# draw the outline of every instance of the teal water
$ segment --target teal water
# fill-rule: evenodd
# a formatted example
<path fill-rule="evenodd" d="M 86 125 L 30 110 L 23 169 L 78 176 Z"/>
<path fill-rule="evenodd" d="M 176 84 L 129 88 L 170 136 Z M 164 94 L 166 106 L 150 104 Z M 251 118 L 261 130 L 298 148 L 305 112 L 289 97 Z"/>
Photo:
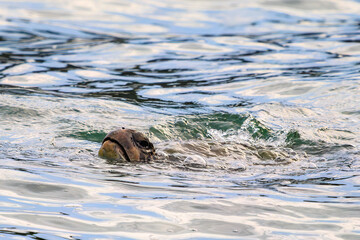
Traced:
<path fill-rule="evenodd" d="M 31 0 L 27 1 L 0 1 L 0 239 L 360 239 L 360 233 L 360 34 L 360 2 L 355 0 L 335 1 L 280 1 L 178 1 L 127 1 L 64 1 Z M 105 135 L 110 131 L 122 126 L 144 132 L 156 146 L 158 157 L 155 162 L 140 164 L 117 164 L 98 158 L 97 152 Z"/>

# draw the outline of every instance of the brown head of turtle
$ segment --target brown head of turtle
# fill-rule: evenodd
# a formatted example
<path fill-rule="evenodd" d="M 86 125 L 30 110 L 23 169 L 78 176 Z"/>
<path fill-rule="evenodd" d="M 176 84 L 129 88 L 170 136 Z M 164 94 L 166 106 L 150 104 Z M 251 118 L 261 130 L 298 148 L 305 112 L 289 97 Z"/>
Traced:
<path fill-rule="evenodd" d="M 155 149 L 153 145 L 145 135 L 132 129 L 127 129 L 123 128 L 111 132 L 106 135 L 103 141 L 100 149 L 98 155 L 109 160 L 123 162 L 132 162 L 149 161 L 153 159 L 155 154 Z"/>

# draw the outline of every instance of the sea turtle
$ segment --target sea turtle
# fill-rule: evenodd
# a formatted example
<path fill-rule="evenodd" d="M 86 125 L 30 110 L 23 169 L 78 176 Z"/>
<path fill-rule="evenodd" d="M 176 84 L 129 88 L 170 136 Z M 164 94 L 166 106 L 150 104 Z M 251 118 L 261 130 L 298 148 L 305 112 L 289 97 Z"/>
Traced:
<path fill-rule="evenodd" d="M 111 132 L 106 135 L 102 143 L 102 145 L 98 153 L 99 156 L 105 158 L 109 160 L 123 162 L 138 162 L 142 161 L 146 162 L 152 160 L 155 154 L 155 149 L 153 145 L 145 135 L 137 131 L 130 129 L 122 128 Z"/>

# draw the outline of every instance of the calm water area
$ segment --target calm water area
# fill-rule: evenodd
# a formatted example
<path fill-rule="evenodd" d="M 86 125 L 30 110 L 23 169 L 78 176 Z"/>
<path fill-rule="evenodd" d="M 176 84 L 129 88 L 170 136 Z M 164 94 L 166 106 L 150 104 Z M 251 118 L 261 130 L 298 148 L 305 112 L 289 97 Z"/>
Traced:
<path fill-rule="evenodd" d="M 167 0 L 71 0 L 0 0 L 0 239 L 79 239 L 352 239 L 360 239 L 360 1 L 356 0 Z M 133 128 L 146 134 L 156 147 L 157 159 L 149 163 L 117 163 L 98 158 L 97 153 L 105 134 L 119 127 Z"/>

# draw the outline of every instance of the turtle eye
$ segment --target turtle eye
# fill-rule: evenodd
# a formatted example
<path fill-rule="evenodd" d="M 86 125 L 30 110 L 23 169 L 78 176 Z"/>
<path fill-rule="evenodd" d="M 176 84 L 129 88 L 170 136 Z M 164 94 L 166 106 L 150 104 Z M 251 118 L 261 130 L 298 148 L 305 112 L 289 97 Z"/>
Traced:
<path fill-rule="evenodd" d="M 149 147 L 149 142 L 148 142 L 144 140 L 140 141 L 139 143 L 142 147 L 147 148 Z"/>
<path fill-rule="evenodd" d="M 148 150 L 153 148 L 153 146 L 151 142 L 141 133 L 137 132 L 134 132 L 132 136 L 133 137 L 133 141 L 137 146 Z"/>

